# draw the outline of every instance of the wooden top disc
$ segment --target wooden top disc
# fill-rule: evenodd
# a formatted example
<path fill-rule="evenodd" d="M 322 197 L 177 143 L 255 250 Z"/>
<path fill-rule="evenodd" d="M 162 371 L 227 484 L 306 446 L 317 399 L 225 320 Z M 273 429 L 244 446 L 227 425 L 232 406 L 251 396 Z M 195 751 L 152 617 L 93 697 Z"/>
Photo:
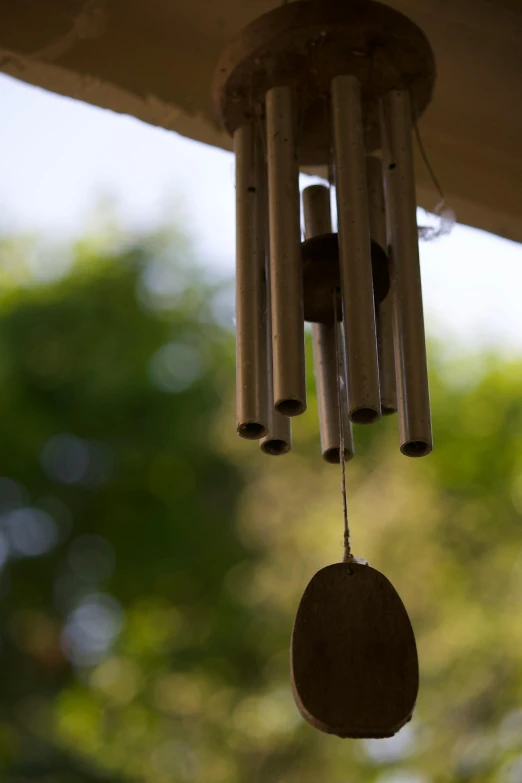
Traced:
<path fill-rule="evenodd" d="M 352 74 L 360 80 L 365 120 L 365 142 L 368 153 L 380 147 L 379 100 L 390 89 L 407 89 L 411 91 L 416 114 L 420 116 L 430 101 L 435 81 L 435 61 L 430 45 L 423 32 L 407 17 L 387 5 L 371 0 L 351 0 L 347 3 L 336 0 L 309 0 L 279 5 L 252 22 L 232 41 L 219 62 L 214 76 L 213 97 L 217 115 L 230 134 L 254 117 L 263 118 L 266 92 L 274 86 L 286 85 L 294 90 L 300 118 L 299 159 L 301 165 L 327 165 L 331 156 L 329 105 L 332 78 L 341 74 Z"/>
<path fill-rule="evenodd" d="M 345 738 L 383 738 L 393 736 L 411 719 L 417 697 L 419 682 L 418 662 L 415 638 L 405 607 L 391 583 L 379 572 L 369 566 L 355 563 L 337 563 L 320 570 L 311 580 L 300 603 L 292 635 L 291 664 L 292 687 L 297 705 L 303 717 L 316 729 Z"/>

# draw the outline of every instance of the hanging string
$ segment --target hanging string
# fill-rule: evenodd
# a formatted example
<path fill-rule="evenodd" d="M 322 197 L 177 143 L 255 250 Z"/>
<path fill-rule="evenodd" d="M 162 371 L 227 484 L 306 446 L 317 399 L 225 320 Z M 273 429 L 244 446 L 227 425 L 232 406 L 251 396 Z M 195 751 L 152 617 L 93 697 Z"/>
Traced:
<path fill-rule="evenodd" d="M 413 128 L 419 151 L 433 184 L 439 195 L 439 200 L 434 210 L 433 214 L 437 217 L 438 221 L 437 225 L 419 226 L 418 230 L 419 234 L 419 238 L 425 241 L 431 241 L 445 235 L 450 234 L 454 227 L 456 222 L 456 216 L 454 210 L 447 206 L 445 194 L 439 179 L 436 174 L 430 161 L 423 142 L 417 120 L 417 116 L 412 97 Z M 429 213 L 425 210 L 427 216 L 429 217 Z"/>
<path fill-rule="evenodd" d="M 338 291 L 334 288 L 332 292 L 333 300 L 334 332 L 334 341 L 336 358 L 337 392 L 340 448 L 339 453 L 339 458 L 341 469 L 341 488 L 343 511 L 343 520 L 344 524 L 343 539 L 344 547 L 343 562 L 352 562 L 354 558 L 351 551 L 350 532 L 348 514 L 346 470 L 345 431 L 345 407 L 343 391 L 344 383 L 344 365 L 342 347 L 340 339 L 337 297 Z M 328 182 L 331 194 L 334 186 L 334 162 L 333 151 L 331 147 L 329 151 L 328 174 Z M 327 117 L 326 125 L 329 126 L 329 118 Z"/>
<path fill-rule="evenodd" d="M 435 173 L 428 156 L 421 136 L 416 116 L 414 113 L 413 122 L 414 131 L 420 153 L 433 184 L 438 192 L 441 203 L 445 203 L 445 194 L 438 178 Z"/>
<path fill-rule="evenodd" d="M 343 369 L 342 354 L 339 335 L 337 304 L 337 293 L 334 288 L 333 295 L 334 323 L 335 351 L 336 355 L 337 384 L 340 446 L 339 453 L 339 459 L 341 467 L 341 487 L 343 507 L 344 533 L 344 551 L 343 562 L 350 562 L 354 559 L 351 551 L 349 521 L 348 516 L 347 497 L 346 474 L 346 462 L 345 445 L 343 389 L 344 384 L 343 379 Z"/>

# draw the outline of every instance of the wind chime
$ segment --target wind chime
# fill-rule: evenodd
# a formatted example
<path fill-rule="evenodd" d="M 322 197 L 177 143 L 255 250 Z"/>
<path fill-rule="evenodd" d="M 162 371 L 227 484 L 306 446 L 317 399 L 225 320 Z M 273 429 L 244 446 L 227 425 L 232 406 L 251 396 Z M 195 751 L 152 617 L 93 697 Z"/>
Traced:
<path fill-rule="evenodd" d="M 342 464 L 345 533 L 344 561 L 327 567 L 313 577 L 300 603 L 292 637 L 292 684 L 297 704 L 304 718 L 320 730 L 343 737 L 384 737 L 394 735 L 412 716 L 419 687 L 416 643 L 406 610 L 390 581 L 351 554 L 346 506 L 345 462 L 354 456 L 352 424 L 373 424 L 383 415 L 398 412 L 401 453 L 414 458 L 430 453 L 432 442 L 417 230 L 411 130 L 431 99 L 435 78 L 434 55 L 423 33 L 405 16 L 373 0 L 298 0 L 271 11 L 249 25 L 226 50 L 215 73 L 214 98 L 223 125 L 233 137 L 236 160 L 237 234 L 237 427 L 240 437 L 259 441 L 263 452 L 277 456 L 291 449 L 291 418 L 306 411 L 304 323 L 311 321 L 322 451 L 325 461 Z M 299 169 L 327 170 L 327 183 L 306 188 L 300 205 Z M 332 231 L 331 194 L 335 193 L 338 232 Z"/>

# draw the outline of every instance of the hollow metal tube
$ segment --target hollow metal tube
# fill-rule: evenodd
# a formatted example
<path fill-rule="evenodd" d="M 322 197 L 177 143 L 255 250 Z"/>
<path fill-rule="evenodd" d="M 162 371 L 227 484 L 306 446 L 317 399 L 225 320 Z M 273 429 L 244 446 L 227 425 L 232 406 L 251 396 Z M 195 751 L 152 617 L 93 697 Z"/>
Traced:
<path fill-rule="evenodd" d="M 343 379 L 344 371 L 344 362 L 339 362 L 337 352 L 343 344 L 340 325 L 336 323 L 326 324 L 316 323 L 312 325 L 313 349 L 317 394 L 322 456 L 326 462 L 339 465 L 341 452 L 341 445 L 339 413 L 339 375 Z M 350 460 L 354 455 L 354 447 L 352 426 L 347 414 L 346 397 L 344 383 L 341 388 L 344 450 L 345 461 Z"/>
<path fill-rule="evenodd" d="M 386 187 L 386 203 L 392 251 L 393 320 L 399 415 L 400 451 L 407 456 L 418 457 L 428 454 L 432 449 L 432 434 L 426 352 L 416 213 L 416 198 L 412 144 L 412 110 L 409 92 L 402 90 L 392 90 L 383 98 L 381 129 Z"/>
<path fill-rule="evenodd" d="M 312 238 L 318 236 L 331 233 L 332 229 L 330 197 L 330 189 L 324 185 L 312 185 L 304 189 L 303 194 L 303 208 L 305 232 L 306 239 Z"/>
<path fill-rule="evenodd" d="M 376 313 L 377 339 L 379 359 L 379 370 L 381 397 L 381 407 L 383 415 L 391 415 L 397 412 L 398 408 L 397 395 L 397 383 L 395 367 L 393 328 L 393 290 L 391 289 L 386 298 L 377 306 Z"/>
<path fill-rule="evenodd" d="M 339 368 L 338 352 L 342 352 L 341 326 L 337 323 L 328 324 L 312 323 L 312 337 L 322 455 L 326 462 L 339 464 L 340 460 L 341 446 L 339 408 L 339 369 L 344 377 L 344 361 Z M 303 207 L 306 239 L 331 232 L 330 189 L 321 185 L 312 185 L 303 191 Z M 351 459 L 354 455 L 352 426 L 347 414 L 346 388 L 342 387 L 341 391 L 343 419 L 344 449 L 345 460 Z"/>
<path fill-rule="evenodd" d="M 265 332 L 264 351 L 264 364 L 267 369 L 266 387 L 267 393 L 267 432 L 260 442 L 260 448 L 266 455 L 278 456 L 287 453 L 292 448 L 291 419 L 277 412 L 274 407 L 273 392 L 273 370 L 272 347 L 271 311 L 270 298 L 270 269 L 268 261 L 266 265 L 265 306 L 263 311 Z"/>
<path fill-rule="evenodd" d="M 392 299 L 393 293 L 391 289 L 385 299 L 376 306 L 376 324 L 379 370 L 380 393 L 382 414 L 387 415 L 397 412 L 397 397 L 392 318 Z M 376 243 L 388 254 L 388 248 L 382 162 L 378 157 L 368 155 L 366 160 L 370 222 L 370 231 L 371 239 Z"/>
<path fill-rule="evenodd" d="M 362 424 L 371 423 L 380 417 L 381 411 L 371 256 L 368 197 L 367 190 L 362 109 L 359 80 L 351 75 L 340 75 L 332 81 L 332 100 L 338 224 L 344 331 L 345 335 L 349 412 L 351 421 Z"/>
<path fill-rule="evenodd" d="M 271 287 L 273 375 L 274 404 L 277 411 L 287 416 L 299 415 L 306 410 L 303 290 L 301 252 L 299 177 L 295 131 L 296 117 L 295 100 L 291 89 L 283 86 L 270 89 L 266 97 L 266 127 L 268 167 Z"/>
<path fill-rule="evenodd" d="M 366 158 L 366 166 L 368 193 L 369 213 L 370 235 L 372 240 L 378 244 L 387 253 L 386 216 L 384 194 L 382 161 L 378 158 L 369 154 Z"/>
<path fill-rule="evenodd" d="M 236 391 L 237 431 L 240 436 L 247 439 L 258 439 L 266 435 L 267 425 L 266 358 L 266 330 L 263 313 L 263 304 L 264 269 L 266 253 L 266 171 L 261 140 L 253 125 L 244 125 L 234 133 L 234 147 L 236 159 Z"/>

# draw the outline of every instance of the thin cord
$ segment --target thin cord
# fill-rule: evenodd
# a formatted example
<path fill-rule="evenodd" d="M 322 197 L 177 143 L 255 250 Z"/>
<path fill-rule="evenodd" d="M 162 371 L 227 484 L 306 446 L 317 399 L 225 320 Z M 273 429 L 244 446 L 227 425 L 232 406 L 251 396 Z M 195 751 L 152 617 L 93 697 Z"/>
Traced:
<path fill-rule="evenodd" d="M 433 184 L 439 195 L 439 201 L 434 208 L 433 213 L 438 219 L 438 225 L 434 225 L 418 226 L 418 231 L 419 239 L 426 241 L 431 241 L 451 233 L 456 223 L 456 216 L 454 210 L 447 206 L 444 190 L 432 166 L 424 145 L 418 124 L 418 113 L 415 106 L 414 96 L 411 94 L 412 104 L 412 123 L 415 136 L 420 154 Z M 429 211 L 424 207 L 424 211 L 428 219 L 430 216 Z"/>
<path fill-rule="evenodd" d="M 343 562 L 352 562 L 354 558 L 351 551 L 350 532 L 348 513 L 346 472 L 345 431 L 344 427 L 345 421 L 344 412 L 345 408 L 343 392 L 343 359 L 341 346 L 339 338 L 339 328 L 337 300 L 337 291 L 333 288 L 334 339 L 335 343 L 337 384 L 340 448 L 339 453 L 339 459 L 341 467 L 341 487 L 343 510 L 344 532 L 343 539 L 344 547 Z M 330 150 L 331 157 L 328 168 L 328 176 L 330 193 L 333 187 L 333 161 L 332 150 Z"/>
<path fill-rule="evenodd" d="M 417 119 L 414 113 L 413 122 L 414 131 L 421 156 L 431 178 L 433 183 L 439 194 L 442 203 L 445 203 L 445 195 L 439 180 L 436 175 L 431 164 L 424 146 L 418 125 Z"/>
<path fill-rule="evenodd" d="M 337 294 L 334 289 L 333 294 L 334 324 L 335 350 L 336 354 L 338 407 L 340 444 L 339 456 L 341 468 L 341 487 L 343 506 L 344 530 L 344 551 L 343 562 L 350 562 L 354 559 L 351 551 L 349 521 L 348 516 L 346 474 L 345 443 L 344 420 L 344 409 L 342 389 L 342 361 L 337 314 Z"/>

